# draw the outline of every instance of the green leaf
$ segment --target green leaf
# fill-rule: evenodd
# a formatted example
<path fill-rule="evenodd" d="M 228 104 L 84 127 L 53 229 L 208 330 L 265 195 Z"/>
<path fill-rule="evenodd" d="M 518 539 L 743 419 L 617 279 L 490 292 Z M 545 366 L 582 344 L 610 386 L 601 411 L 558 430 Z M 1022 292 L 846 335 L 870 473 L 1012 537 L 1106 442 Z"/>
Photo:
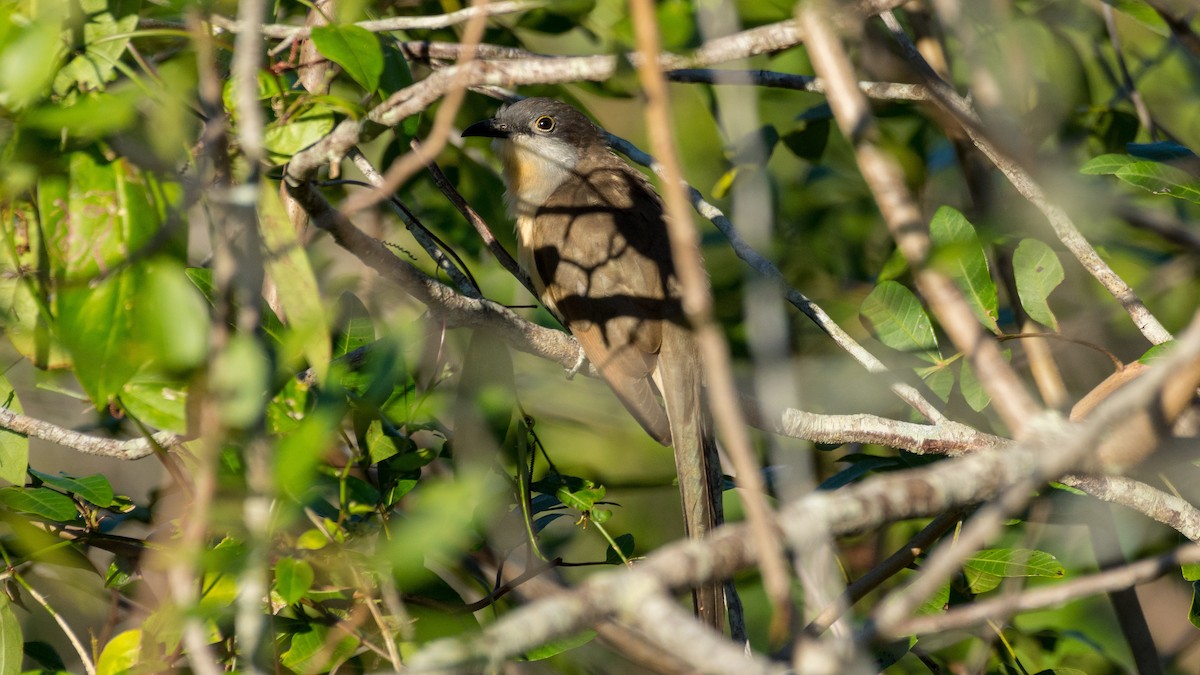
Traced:
<path fill-rule="evenodd" d="M 83 26 L 83 48 L 60 69 L 54 81 L 54 92 L 63 95 L 76 88 L 81 91 L 102 90 L 108 82 L 116 77 L 116 65 L 124 53 L 138 24 L 138 0 L 80 0 L 79 7 L 88 21 Z"/>
<path fill-rule="evenodd" d="M 153 356 L 154 363 L 170 373 L 187 372 L 203 364 L 207 358 L 211 323 L 205 298 L 190 281 L 181 262 L 165 258 L 156 258 L 140 264 L 141 271 L 139 287 L 133 302 L 138 309 L 139 320 L 135 326 L 136 340 L 145 345 L 146 353 Z"/>
<path fill-rule="evenodd" d="M 5 595 L 0 593 L 0 672 L 6 675 L 21 672 L 21 665 L 23 658 L 23 646 L 24 642 L 21 624 L 12 608 L 11 600 Z"/>
<path fill-rule="evenodd" d="M 525 653 L 524 658 L 528 661 L 537 661 L 549 658 L 591 642 L 596 636 L 596 632 L 590 629 L 574 635 L 547 643 Z"/>
<path fill-rule="evenodd" d="M 285 557 L 278 560 L 275 567 L 275 589 L 287 604 L 293 604 L 299 601 L 311 588 L 315 577 L 313 568 L 308 562 L 289 557 Z"/>
<path fill-rule="evenodd" d="M 59 69 L 65 51 L 61 42 L 61 24 L 45 16 L 21 28 L 14 37 L 0 52 L 0 106 L 17 111 L 45 96 L 51 83 Z"/>
<path fill-rule="evenodd" d="M 375 341 L 375 327 L 369 311 L 359 298 L 349 291 L 345 291 L 339 298 L 338 304 L 339 308 L 338 331 L 332 349 L 332 357 L 338 358 Z"/>
<path fill-rule="evenodd" d="M 1192 584 L 1193 597 L 1188 612 L 1188 618 L 1194 627 L 1200 628 L 1200 581 L 1194 581 Z"/>
<path fill-rule="evenodd" d="M 602 500 L 607 492 L 604 486 L 596 486 L 590 481 L 584 480 L 584 487 L 574 490 L 565 485 L 556 491 L 556 497 L 566 506 L 585 512 L 593 509 L 596 502 Z"/>
<path fill-rule="evenodd" d="M 384 71 L 384 57 L 382 48 L 376 35 L 365 29 L 354 25 L 336 26 L 314 26 L 311 36 L 313 43 L 322 54 L 340 66 L 360 85 L 367 91 L 373 93 L 379 88 L 381 77 Z"/>
<path fill-rule="evenodd" d="M 315 106 L 304 112 L 286 120 L 278 120 L 267 127 L 264 134 L 263 143 L 272 160 L 282 163 L 301 150 L 311 145 L 329 133 L 334 127 L 335 119 L 331 111 L 323 106 Z"/>
<path fill-rule="evenodd" d="M 293 360 L 302 355 L 316 375 L 319 382 L 325 382 L 332 350 L 325 311 L 316 278 L 303 247 L 276 191 L 278 185 L 264 180 L 260 197 L 260 224 L 265 250 L 266 271 L 275 283 L 290 329 L 284 341 L 284 362 L 290 370 Z"/>
<path fill-rule="evenodd" d="M 1151 161 L 1135 161 L 1117 170 L 1114 175 L 1126 182 L 1156 194 L 1165 194 L 1195 203 L 1200 203 L 1200 182 L 1190 174 L 1171 166 Z"/>
<path fill-rule="evenodd" d="M 627 533 L 617 536 L 613 540 L 617 547 L 615 549 L 611 544 L 606 550 L 605 561 L 610 564 L 621 564 L 633 556 L 635 548 L 635 537 L 631 534 Z"/>
<path fill-rule="evenodd" d="M 1200 581 L 1200 563 L 1189 563 L 1181 566 L 1181 569 L 1183 577 L 1186 581 Z"/>
<path fill-rule="evenodd" d="M 299 500 L 312 485 L 317 466 L 333 441 L 342 418 L 342 409 L 325 404 L 303 418 L 295 431 L 281 438 L 273 454 L 273 476 L 276 489 Z"/>
<path fill-rule="evenodd" d="M 960 381 L 960 391 L 968 404 L 975 412 L 980 412 L 990 404 L 990 397 L 980 382 L 969 362 L 964 359 L 961 366 Z"/>
<path fill-rule="evenodd" d="M 1080 170 L 1081 173 L 1089 175 L 1109 175 L 1114 174 L 1121 169 L 1136 161 L 1132 156 L 1124 154 L 1105 154 L 1096 157 L 1086 162 Z"/>
<path fill-rule="evenodd" d="M 0 242 L 0 323 L 4 328 L 4 333 L 19 353 L 39 368 L 64 368 L 70 366 L 70 357 L 53 334 L 53 317 L 49 307 L 50 281 L 46 275 L 30 274 L 31 270 L 42 269 L 47 252 L 38 211 L 29 202 L 0 205 L 0 225 L 3 229 L 3 238 Z M 55 194 L 65 199 L 65 189 Z"/>
<path fill-rule="evenodd" d="M 123 675 L 132 671 L 135 666 L 139 663 L 142 639 L 142 631 L 138 629 L 133 629 L 121 633 L 112 638 L 104 648 L 96 664 L 96 675 Z"/>
<path fill-rule="evenodd" d="M 1155 345 L 1149 348 L 1137 361 L 1143 364 L 1149 365 L 1162 358 L 1168 354 L 1171 348 L 1175 347 L 1175 340 L 1169 340 L 1169 341 Z"/>
<path fill-rule="evenodd" d="M 79 515 L 74 502 L 67 496 L 51 489 L 42 487 L 29 488 L 17 487 L 0 487 L 0 505 L 14 511 L 35 515 L 56 522 L 73 522 Z"/>
<path fill-rule="evenodd" d="M 971 223 L 959 211 L 943 205 L 933 216 L 930 226 L 930 234 L 935 250 L 933 261 L 936 266 L 945 270 L 962 292 L 979 320 L 994 333 L 999 333 L 998 318 L 999 312 L 996 286 L 991 276 L 985 252 Z"/>
<path fill-rule="evenodd" d="M 1003 578 L 1022 577 L 1046 577 L 1057 578 L 1065 575 L 1065 570 L 1053 555 L 1042 551 L 1026 549 L 983 549 L 964 560 L 963 569 L 967 582 L 972 592 L 978 594 L 992 590 L 997 587 Z"/>
<path fill-rule="evenodd" d="M 947 401 L 953 389 L 955 379 L 953 371 L 948 362 L 939 362 L 931 366 L 916 368 L 915 371 L 925 383 L 943 402 Z"/>
<path fill-rule="evenodd" d="M 358 639 L 339 631 L 330 636 L 331 628 L 318 624 L 308 624 L 303 631 L 292 635 L 289 649 L 281 655 L 280 663 L 287 668 L 303 675 L 307 675 L 334 671 L 333 666 L 341 663 L 350 657 L 358 647 Z"/>
<path fill-rule="evenodd" d="M 1026 239 L 1020 242 L 1013 255 L 1013 265 L 1018 295 L 1022 306 L 1032 319 L 1057 331 L 1058 327 L 1057 319 L 1048 305 L 1048 296 L 1065 278 L 1064 270 L 1057 256 L 1049 246 L 1038 240 Z"/>
<path fill-rule="evenodd" d="M 889 347 L 901 351 L 926 351 L 935 350 L 937 346 L 931 321 L 917 298 L 908 288 L 895 281 L 885 281 L 878 284 L 864 299 L 860 307 L 860 314 L 879 340 Z"/>
<path fill-rule="evenodd" d="M 246 334 L 236 334 L 230 339 L 211 366 L 210 393 L 216 400 L 219 414 L 223 422 L 233 428 L 247 428 L 255 424 L 263 413 L 266 392 L 270 376 L 268 358 L 262 346 L 254 336 Z"/>
<path fill-rule="evenodd" d="M 16 485 L 25 485 L 25 474 L 29 458 L 29 442 L 26 436 L 7 429 L 0 429 L 0 478 Z M 0 373 L 0 406 L 14 413 L 22 413 L 23 410 L 15 392 L 6 378 Z"/>
<path fill-rule="evenodd" d="M 187 392 L 182 381 L 150 375 L 138 374 L 124 386 L 120 397 L 122 407 L 131 415 L 151 427 L 180 434 L 187 432 L 186 408 L 187 402 Z"/>
<path fill-rule="evenodd" d="M 62 491 L 75 495 L 101 508 L 107 508 L 114 503 L 114 492 L 107 478 L 102 474 L 94 474 L 82 477 L 73 477 L 60 474 L 56 476 L 31 469 L 28 472 L 47 485 L 57 488 Z"/>
<path fill-rule="evenodd" d="M 946 609 L 949 603 L 951 587 L 950 582 L 945 582 L 938 590 L 935 594 L 928 599 L 916 610 L 916 614 L 921 615 L 930 615 L 943 613 Z"/>

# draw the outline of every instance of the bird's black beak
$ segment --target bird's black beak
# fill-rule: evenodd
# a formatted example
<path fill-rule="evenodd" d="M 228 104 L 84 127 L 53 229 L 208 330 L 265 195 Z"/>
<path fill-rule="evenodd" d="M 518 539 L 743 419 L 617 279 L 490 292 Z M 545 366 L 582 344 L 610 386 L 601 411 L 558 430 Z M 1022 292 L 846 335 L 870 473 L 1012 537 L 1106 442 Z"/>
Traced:
<path fill-rule="evenodd" d="M 494 118 L 490 118 L 475 123 L 462 130 L 461 135 L 463 137 L 473 136 L 497 138 L 506 138 L 510 136 L 508 125 L 500 122 Z"/>

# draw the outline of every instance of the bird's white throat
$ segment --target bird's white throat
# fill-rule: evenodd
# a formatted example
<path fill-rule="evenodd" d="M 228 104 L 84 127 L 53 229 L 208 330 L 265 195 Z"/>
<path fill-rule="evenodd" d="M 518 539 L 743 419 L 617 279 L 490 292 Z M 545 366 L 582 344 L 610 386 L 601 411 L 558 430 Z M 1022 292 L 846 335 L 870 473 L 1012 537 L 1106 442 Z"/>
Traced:
<path fill-rule="evenodd" d="M 505 200 L 510 216 L 515 219 L 532 216 L 573 172 L 578 161 L 578 149 L 555 139 L 518 134 L 508 138 L 496 139 L 493 143 L 493 149 L 504 164 L 503 176 L 506 184 Z"/>

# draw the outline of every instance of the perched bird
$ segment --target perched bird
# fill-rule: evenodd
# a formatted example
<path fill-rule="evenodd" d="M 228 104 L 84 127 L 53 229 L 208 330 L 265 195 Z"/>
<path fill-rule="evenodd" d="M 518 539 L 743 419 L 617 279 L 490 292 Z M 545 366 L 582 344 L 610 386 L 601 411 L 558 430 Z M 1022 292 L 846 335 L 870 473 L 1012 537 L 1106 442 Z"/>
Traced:
<path fill-rule="evenodd" d="M 548 98 L 528 98 L 502 108 L 495 117 L 468 126 L 461 136 L 494 137 L 493 147 L 502 162 L 508 210 L 516 222 L 519 264 L 529 275 L 542 302 L 558 315 L 627 409 L 653 438 L 674 448 L 688 536 L 700 538 L 722 522 L 722 476 L 711 425 L 703 400 L 702 374 L 697 347 L 683 311 L 662 201 L 648 180 L 610 150 L 601 131 L 584 114 L 567 104 Z M 721 584 L 715 582 L 695 591 L 696 610 L 706 624 L 723 631 L 726 602 Z"/>

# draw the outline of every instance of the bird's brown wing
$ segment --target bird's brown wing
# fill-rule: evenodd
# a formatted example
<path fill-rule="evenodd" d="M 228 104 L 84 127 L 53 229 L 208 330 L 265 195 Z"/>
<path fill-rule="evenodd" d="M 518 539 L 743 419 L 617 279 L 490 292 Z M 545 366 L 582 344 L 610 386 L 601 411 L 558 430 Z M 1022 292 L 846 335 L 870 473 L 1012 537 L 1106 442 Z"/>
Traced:
<path fill-rule="evenodd" d="M 662 317 L 678 313 L 670 306 L 678 303 L 667 294 L 663 265 L 645 252 L 663 250 L 657 237 L 666 237 L 658 197 L 621 165 L 592 166 L 582 163 L 577 174 L 563 184 L 537 212 L 530 245 L 536 274 L 540 277 L 544 302 L 557 311 L 581 345 L 588 358 L 603 375 L 624 405 L 653 437 L 667 445 L 671 438 L 667 416 L 650 379 L 662 344 Z"/>

